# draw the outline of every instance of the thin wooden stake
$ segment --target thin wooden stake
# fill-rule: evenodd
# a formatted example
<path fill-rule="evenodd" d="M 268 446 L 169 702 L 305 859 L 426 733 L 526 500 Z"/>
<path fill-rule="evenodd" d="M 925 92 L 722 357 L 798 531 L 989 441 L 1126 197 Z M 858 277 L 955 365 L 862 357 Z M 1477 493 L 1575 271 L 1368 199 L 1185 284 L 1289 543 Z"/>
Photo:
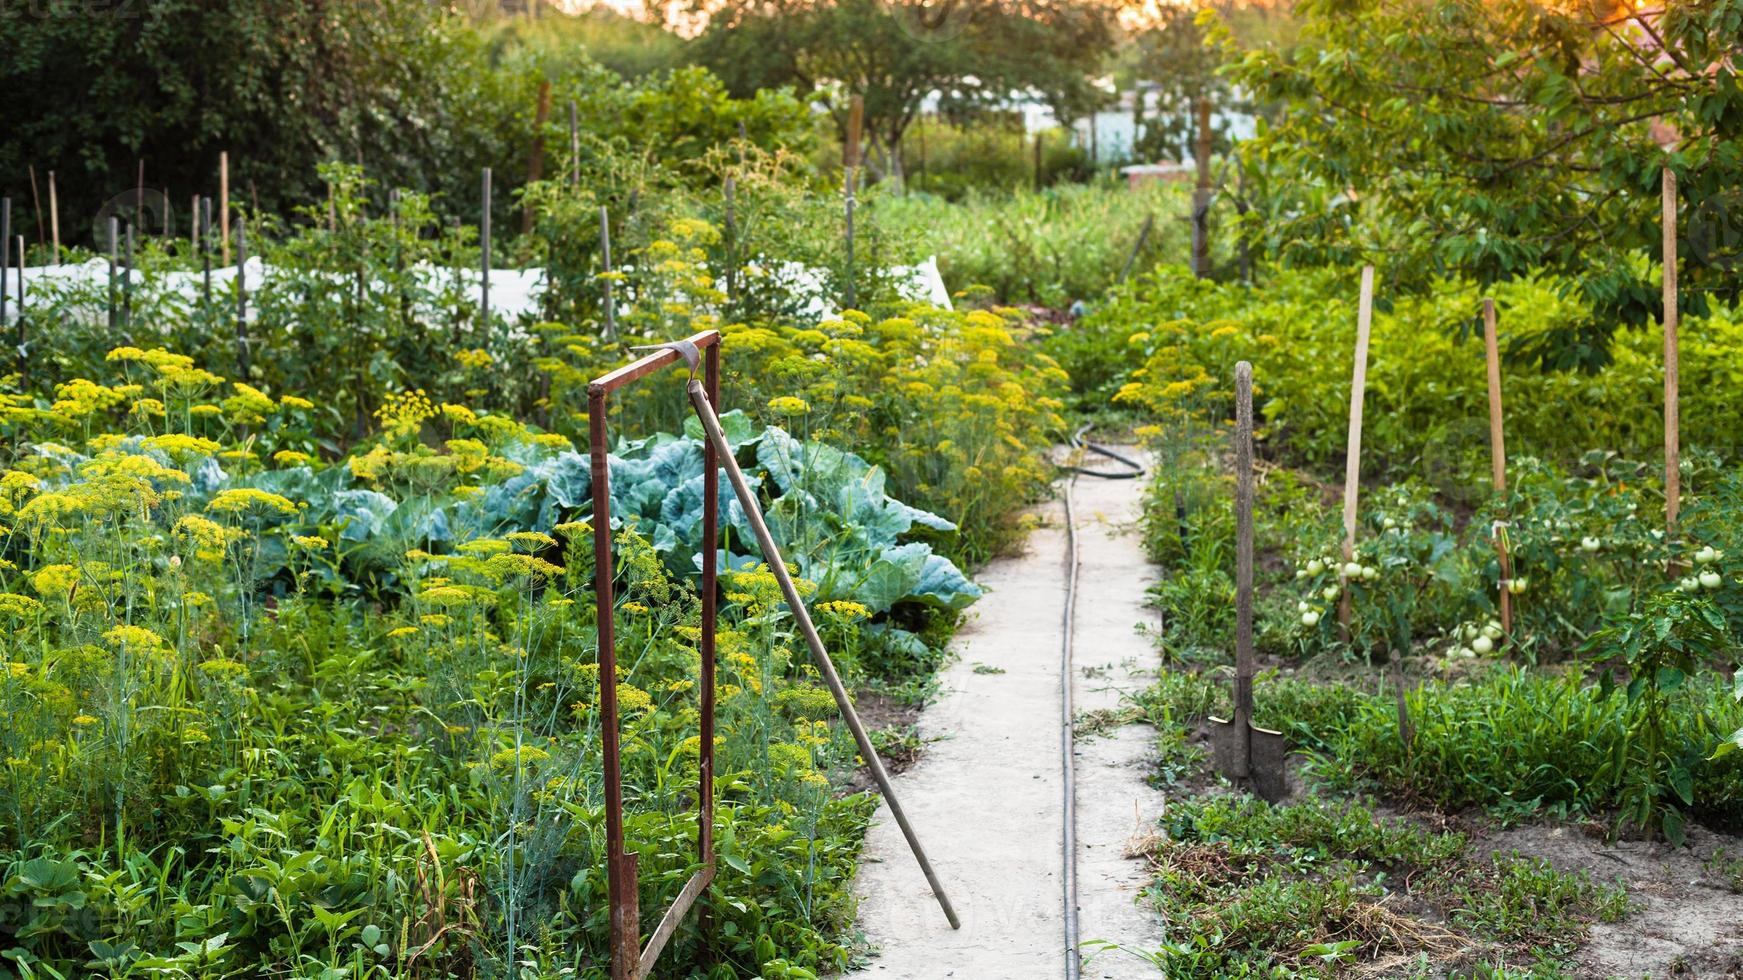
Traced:
<path fill-rule="evenodd" d="M 725 278 L 728 301 L 736 305 L 737 297 L 736 255 L 737 235 L 735 216 L 735 180 L 731 177 L 726 177 L 723 186 L 726 259 Z"/>
<path fill-rule="evenodd" d="M 1664 420 L 1666 533 L 1673 541 L 1680 507 L 1679 362 L 1677 272 L 1677 178 L 1672 170 L 1667 167 L 1662 170 L 1662 192 L 1664 396 Z"/>
<path fill-rule="evenodd" d="M 857 173 L 860 162 L 861 129 L 863 121 L 864 104 L 862 96 L 856 95 L 851 99 L 844 159 L 843 187 L 844 191 L 845 283 L 845 306 L 850 309 L 857 307 L 857 292 L 855 278 L 855 221 Z"/>
<path fill-rule="evenodd" d="M 579 188 L 581 181 L 579 146 L 579 135 L 577 119 L 577 106 L 573 99 L 568 102 L 569 144 L 571 156 L 571 182 L 573 187 Z"/>
<path fill-rule="evenodd" d="M 135 266 L 135 227 L 129 223 L 125 231 L 124 276 L 122 283 L 122 310 L 121 319 L 124 331 L 130 331 L 132 325 L 133 273 Z"/>
<path fill-rule="evenodd" d="M 551 107 L 551 83 L 547 80 L 541 80 L 538 92 L 534 124 L 533 139 L 528 158 L 527 183 L 531 184 L 542 180 L 545 161 L 545 131 Z M 532 231 L 534 214 L 531 204 L 523 204 L 521 228 L 522 234 L 528 234 Z"/>
<path fill-rule="evenodd" d="M 1496 310 L 1492 298 L 1484 298 L 1483 309 L 1492 459 L 1492 483 L 1494 491 L 1498 496 L 1506 492 L 1505 455 L 1500 367 L 1499 363 Z M 1494 533 L 1500 576 L 1499 602 L 1503 632 L 1510 636 L 1512 629 L 1512 606 L 1510 588 L 1512 576 L 1512 564 L 1506 536 L 1506 521 L 1498 521 Z"/>
<path fill-rule="evenodd" d="M 201 197 L 200 202 L 200 211 L 196 214 L 195 222 L 200 231 L 198 238 L 200 255 L 202 260 L 202 309 L 208 317 L 211 311 L 212 275 L 212 202 L 210 197 Z"/>
<path fill-rule="evenodd" d="M 247 257 L 246 230 L 245 218 L 238 216 L 236 228 L 237 263 L 236 272 L 235 342 L 238 361 L 239 378 L 248 379 L 250 362 L 249 342 L 246 330 L 247 289 L 245 272 Z"/>
<path fill-rule="evenodd" d="M 1370 264 L 1362 269 L 1360 285 L 1357 331 L 1350 402 L 1343 509 L 1343 560 L 1346 565 L 1354 560 L 1357 524 L 1362 428 L 1371 326 L 1374 268 Z M 1352 618 L 1352 607 L 1347 574 L 1340 568 L 1339 577 L 1342 587 L 1340 592 L 1339 617 L 1340 630 L 1347 642 Z"/>
<path fill-rule="evenodd" d="M 1253 371 L 1250 362 L 1240 361 L 1235 367 L 1236 403 L 1236 426 L 1235 437 L 1237 562 L 1236 577 L 1236 685 L 1233 706 L 1233 721 L 1239 744 L 1235 754 L 1235 768 L 1238 775 L 1247 776 L 1251 769 L 1252 685 L 1256 669 L 1254 654 L 1254 476 L 1252 386 Z"/>
<path fill-rule="evenodd" d="M 32 194 L 39 248 L 44 244 L 44 225 L 42 207 L 37 180 L 33 165 L 28 165 L 29 178 Z"/>
<path fill-rule="evenodd" d="M 29 374 L 28 339 L 25 311 L 26 296 L 25 291 L 25 237 L 19 234 L 16 238 L 18 291 L 15 333 L 15 351 L 21 390 L 28 384 Z"/>
<path fill-rule="evenodd" d="M 617 335 L 615 319 L 614 284 L 612 277 L 612 264 L 609 216 L 607 206 L 601 205 L 599 209 L 600 239 L 603 274 L 603 304 L 605 320 L 605 335 L 608 340 L 615 340 Z"/>
<path fill-rule="evenodd" d="M 231 221 L 230 214 L 230 196 L 228 155 L 227 151 L 221 151 L 219 162 L 219 224 L 221 240 L 221 264 L 229 266 L 231 257 L 230 234 Z"/>
<path fill-rule="evenodd" d="M 59 265 L 61 252 L 55 172 L 51 170 L 48 174 L 48 186 L 52 248 L 51 256 L 52 264 Z"/>
<path fill-rule="evenodd" d="M 5 322 L 9 295 L 7 284 L 7 270 L 11 267 L 10 252 L 12 237 L 11 232 L 12 202 L 10 197 L 0 198 L 0 324 Z"/>
<path fill-rule="evenodd" d="M 108 280 L 106 320 L 108 330 L 113 338 L 117 327 L 117 283 L 119 228 L 119 218 L 112 214 L 109 219 Z"/>
<path fill-rule="evenodd" d="M 482 171 L 482 203 L 480 232 L 481 250 L 481 299 L 480 306 L 483 335 L 478 339 L 481 344 L 485 342 L 490 326 L 490 301 L 489 296 L 491 261 L 491 211 L 492 207 L 491 180 L 491 168 L 485 167 Z"/>

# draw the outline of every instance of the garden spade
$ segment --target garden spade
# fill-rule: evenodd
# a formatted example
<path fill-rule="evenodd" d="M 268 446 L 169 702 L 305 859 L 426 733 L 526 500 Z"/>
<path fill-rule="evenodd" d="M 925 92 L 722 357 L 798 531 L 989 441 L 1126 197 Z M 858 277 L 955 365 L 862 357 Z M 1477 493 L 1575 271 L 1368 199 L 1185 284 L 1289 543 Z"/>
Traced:
<path fill-rule="evenodd" d="M 1235 447 L 1237 539 L 1237 597 L 1236 664 L 1232 719 L 1211 718 L 1215 761 L 1222 774 L 1235 782 L 1247 781 L 1261 797 L 1274 803 L 1286 794 L 1285 753 L 1283 734 L 1253 726 L 1252 686 L 1255 670 L 1253 646 L 1254 482 L 1253 457 L 1252 368 L 1245 360 L 1236 365 L 1236 443 Z"/>

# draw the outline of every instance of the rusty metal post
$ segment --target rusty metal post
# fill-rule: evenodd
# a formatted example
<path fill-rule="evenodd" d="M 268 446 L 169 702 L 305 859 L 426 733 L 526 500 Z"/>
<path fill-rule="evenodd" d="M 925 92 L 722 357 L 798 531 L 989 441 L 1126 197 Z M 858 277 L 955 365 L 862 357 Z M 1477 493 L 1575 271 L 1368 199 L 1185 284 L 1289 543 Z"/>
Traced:
<path fill-rule="evenodd" d="M 624 845 L 622 786 L 614 627 L 614 576 L 610 528 L 610 494 L 606 421 L 608 393 L 598 388 L 589 394 L 590 465 L 592 485 L 599 698 L 604 766 L 608 895 L 610 904 L 611 980 L 634 980 L 639 959 L 639 898 L 637 884 L 637 855 L 626 852 Z"/>
<path fill-rule="evenodd" d="M 653 967 L 685 916 L 696 906 L 717 873 L 714 851 L 714 761 L 717 595 L 718 477 L 721 457 L 711 444 L 704 444 L 704 546 L 701 590 L 702 632 L 699 642 L 700 724 L 697 857 L 703 867 L 691 876 L 643 946 L 640 940 L 638 856 L 627 850 L 624 829 L 619 705 L 616 691 L 615 606 L 607 416 L 611 393 L 680 360 L 690 361 L 693 375 L 697 351 L 705 349 L 705 378 L 708 391 L 718 394 L 720 333 L 707 330 L 591 381 L 589 388 L 589 423 L 601 727 L 606 807 L 607 886 L 610 905 L 610 980 L 642 980 L 652 974 Z"/>
<path fill-rule="evenodd" d="M 706 863 L 713 862 L 714 769 L 716 645 L 719 481 L 720 458 L 714 444 L 704 439 L 704 504 L 701 603 L 702 633 L 699 641 L 701 686 L 701 712 L 699 758 L 698 837 L 698 859 Z M 705 385 L 711 403 L 719 397 L 719 346 L 708 347 L 706 354 Z"/>

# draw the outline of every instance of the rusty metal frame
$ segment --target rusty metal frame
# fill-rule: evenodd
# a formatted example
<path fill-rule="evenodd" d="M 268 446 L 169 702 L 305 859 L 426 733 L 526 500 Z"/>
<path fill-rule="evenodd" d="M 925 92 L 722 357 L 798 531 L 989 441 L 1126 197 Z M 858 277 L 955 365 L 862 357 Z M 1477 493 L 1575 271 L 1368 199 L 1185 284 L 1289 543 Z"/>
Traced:
<path fill-rule="evenodd" d="M 619 719 L 616 686 L 615 608 L 608 453 L 607 415 L 611 393 L 685 359 L 679 350 L 668 347 L 592 380 L 588 385 L 592 514 L 606 817 L 608 892 L 610 907 L 610 980 L 641 980 L 649 976 L 662 950 L 715 877 L 714 799 L 715 652 L 717 605 L 718 472 L 721 464 L 713 444 L 704 439 L 704 480 L 700 655 L 700 721 L 697 858 L 703 866 L 690 877 L 643 947 L 640 941 L 638 855 L 625 849 Z M 720 332 L 709 330 L 687 337 L 687 342 L 703 353 L 705 386 L 710 400 L 718 404 Z"/>

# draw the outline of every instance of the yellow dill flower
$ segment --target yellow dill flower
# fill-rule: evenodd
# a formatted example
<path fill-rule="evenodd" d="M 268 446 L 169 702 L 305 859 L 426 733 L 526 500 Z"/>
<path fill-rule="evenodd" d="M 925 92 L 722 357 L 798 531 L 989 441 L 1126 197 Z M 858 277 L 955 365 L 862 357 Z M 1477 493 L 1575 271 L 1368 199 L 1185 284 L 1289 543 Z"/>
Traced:
<path fill-rule="evenodd" d="M 298 512 L 297 506 L 282 496 L 254 488 L 232 488 L 220 492 L 207 504 L 207 510 L 238 515 L 257 509 L 292 515 Z"/>
<path fill-rule="evenodd" d="M 293 535 L 291 539 L 297 546 L 309 550 L 321 550 L 327 548 L 329 543 L 327 539 L 319 536 L 303 535 Z"/>
<path fill-rule="evenodd" d="M 113 646 L 141 652 L 160 652 L 168 649 L 168 642 L 154 631 L 137 625 L 123 624 L 110 629 L 102 634 L 104 640 Z"/>
<path fill-rule="evenodd" d="M 7 662 L 6 665 L 8 675 L 13 679 L 22 679 L 28 676 L 30 669 L 29 665 L 21 662 Z"/>
<path fill-rule="evenodd" d="M 552 530 L 571 538 L 592 533 L 592 527 L 590 523 L 583 521 L 571 521 L 558 524 Z"/>
<path fill-rule="evenodd" d="M 395 438 L 411 435 L 420 430 L 424 422 L 440 414 L 422 389 L 388 395 L 374 414 L 386 434 Z"/>
<path fill-rule="evenodd" d="M 188 410 L 190 414 L 196 417 L 207 418 L 216 417 L 222 414 L 222 410 L 219 406 L 210 404 L 200 404 L 192 406 Z"/>
<path fill-rule="evenodd" d="M 166 413 L 165 406 L 161 400 L 153 398 L 143 398 L 133 402 L 129 408 L 130 414 L 153 417 L 163 417 Z"/>
<path fill-rule="evenodd" d="M 495 601 L 495 595 L 482 587 L 453 584 L 446 584 L 425 589 L 418 594 L 420 600 L 439 608 L 462 608 L 477 605 L 492 605 Z"/>
<path fill-rule="evenodd" d="M 402 626 L 388 632 L 386 635 L 389 639 L 397 639 L 417 635 L 420 631 L 418 627 L 412 626 Z"/>
<path fill-rule="evenodd" d="M 233 382 L 234 395 L 222 401 L 222 408 L 233 423 L 244 425 L 252 425 L 263 421 L 267 415 L 275 413 L 278 407 L 273 400 L 258 389 L 242 382 Z"/>
<path fill-rule="evenodd" d="M 488 489 L 482 486 L 468 485 L 453 488 L 452 492 L 454 496 L 463 500 L 474 501 L 484 496 Z"/>
<path fill-rule="evenodd" d="M 623 612 L 633 614 L 644 614 L 649 612 L 649 607 L 642 603 L 633 601 L 623 602 L 620 608 Z"/>
<path fill-rule="evenodd" d="M 478 417 L 472 410 L 462 405 L 445 403 L 441 407 L 440 412 L 446 420 L 455 425 L 467 425 L 476 423 Z"/>
<path fill-rule="evenodd" d="M 517 553 L 506 553 L 493 556 L 487 561 L 486 566 L 492 573 L 503 576 L 520 576 L 535 580 L 560 576 L 563 572 L 562 568 L 552 563 L 527 554 Z"/>
<path fill-rule="evenodd" d="M 481 348 L 459 351 L 454 355 L 457 362 L 464 367 L 475 370 L 484 368 L 495 362 L 494 358 L 485 350 Z"/>
<path fill-rule="evenodd" d="M 645 691 L 627 682 L 619 682 L 616 687 L 618 706 L 620 713 L 636 713 L 653 709 L 653 697 Z"/>
<path fill-rule="evenodd" d="M 312 410 L 315 406 L 313 402 L 301 397 L 290 395 L 285 395 L 280 397 L 280 405 L 284 407 L 300 410 Z"/>
<path fill-rule="evenodd" d="M 551 758 L 548 752 L 535 746 L 523 745 L 518 748 L 518 762 L 523 764 L 540 762 Z M 492 755 L 491 760 L 492 766 L 498 768 L 507 768 L 514 767 L 517 762 L 517 749 L 512 747 L 500 751 Z"/>
<path fill-rule="evenodd" d="M 779 414 L 794 416 L 805 414 L 810 410 L 810 405 L 803 399 L 793 396 L 779 396 L 769 401 L 768 406 L 771 410 Z"/>
<path fill-rule="evenodd" d="M 246 668 L 243 664 L 228 658 L 218 657 L 202 661 L 199 665 L 200 670 L 210 676 L 220 678 L 230 678 L 240 676 L 246 672 Z"/>
<path fill-rule="evenodd" d="M 67 598 L 79 581 L 79 569 L 69 564 L 51 564 L 43 566 L 32 573 L 30 580 L 33 588 L 45 598 Z"/>
<path fill-rule="evenodd" d="M 93 716 L 86 714 L 78 714 L 72 720 L 73 724 L 80 727 L 87 727 L 95 725 L 99 723 L 99 719 Z"/>
<path fill-rule="evenodd" d="M 178 461 L 186 461 L 193 458 L 215 456 L 222 447 L 217 441 L 179 433 L 170 433 L 146 438 L 140 441 L 144 447 L 160 451 Z"/>
<path fill-rule="evenodd" d="M 434 628 L 443 628 L 447 626 L 452 622 L 451 617 L 443 614 L 425 614 L 420 617 L 420 622 L 426 626 Z"/>
<path fill-rule="evenodd" d="M 280 450 L 273 454 L 272 459 L 281 466 L 290 467 L 308 465 L 313 459 L 309 454 L 293 450 Z"/>
<path fill-rule="evenodd" d="M 213 597 L 202 591 L 189 591 L 182 594 L 182 603 L 195 608 L 214 605 Z"/>
<path fill-rule="evenodd" d="M 533 531 L 516 531 L 507 535 L 507 539 L 512 543 L 532 549 L 551 547 L 557 544 L 555 539 L 544 533 Z"/>
<path fill-rule="evenodd" d="M 821 611 L 848 620 L 853 620 L 869 618 L 871 614 L 868 608 L 861 603 L 844 600 L 834 600 L 819 604 L 817 608 Z"/>
<path fill-rule="evenodd" d="M 513 548 L 507 540 L 492 538 L 480 538 L 468 541 L 457 546 L 456 550 L 464 554 L 475 555 L 492 556 L 509 552 Z"/>
<path fill-rule="evenodd" d="M 27 596 L 11 593 L 0 593 L 0 614 L 21 618 L 34 614 L 42 610 L 42 604 L 37 600 Z"/>

